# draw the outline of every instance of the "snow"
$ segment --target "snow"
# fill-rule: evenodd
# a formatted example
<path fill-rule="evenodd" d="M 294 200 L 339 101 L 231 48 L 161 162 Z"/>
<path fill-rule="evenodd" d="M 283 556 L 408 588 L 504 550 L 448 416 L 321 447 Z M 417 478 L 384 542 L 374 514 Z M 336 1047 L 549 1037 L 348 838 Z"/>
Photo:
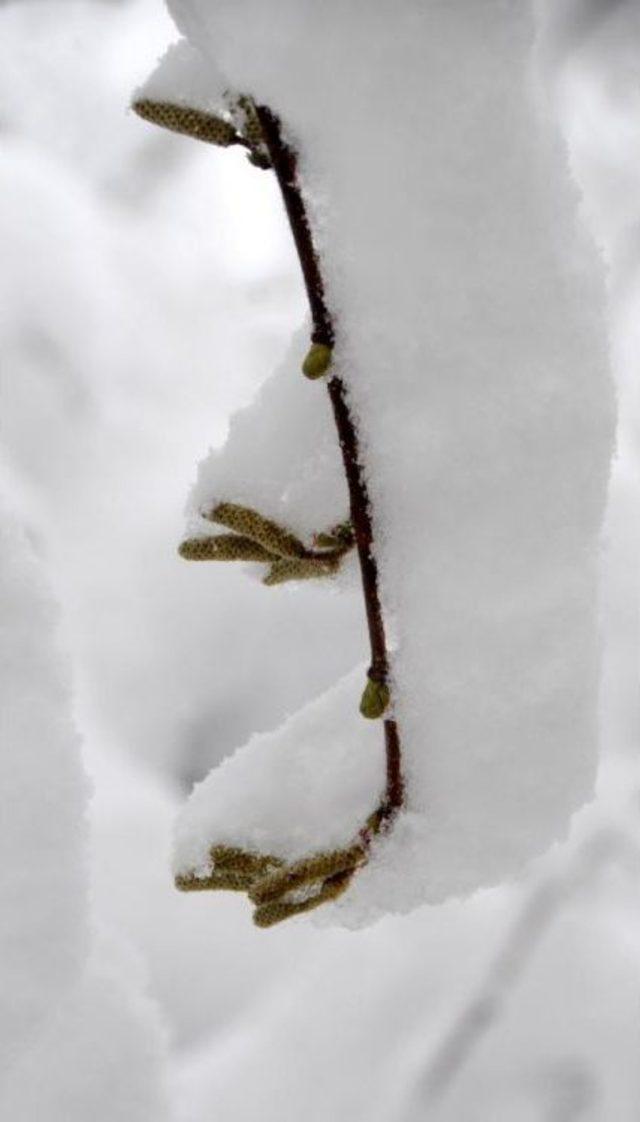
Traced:
<path fill-rule="evenodd" d="M 271 728 L 350 669 L 362 655 L 362 612 L 309 586 L 298 599 L 307 606 L 294 614 L 277 592 L 248 587 L 242 573 L 189 567 L 176 554 L 183 531 L 183 510 L 198 456 L 224 439 L 230 410 L 246 403 L 282 359 L 288 316 L 299 314 L 303 301 L 294 282 L 275 183 L 248 166 L 244 155 L 196 144 L 143 124 L 126 110 L 131 88 L 139 83 L 171 35 L 169 21 L 152 1 L 116 7 L 78 1 L 64 7 L 65 21 L 52 0 L 33 0 L 28 6 L 7 4 L 2 11 L 0 87 L 13 127 L 5 139 L 0 227 L 9 268 L 2 273 L 0 308 L 5 363 L 0 377 L 5 445 L 15 487 L 48 541 L 55 590 L 65 602 L 65 624 L 94 716 L 114 741 L 178 783 L 190 784 L 257 729 Z M 224 654 L 220 639 L 232 630 L 250 635 L 241 672 Z M 276 632 L 297 656 L 283 676 L 281 660 L 265 661 L 261 652 Z M 259 676 L 263 685 L 250 709 L 242 703 L 247 682 Z M 315 628 L 317 643 L 306 643 L 309 625 Z M 100 120 L 100 146 L 90 141 Z"/>
<path fill-rule="evenodd" d="M 86 903 L 86 829 L 82 818 L 88 788 L 80 767 L 78 737 L 70 721 L 68 691 L 64 673 L 52 650 L 53 608 L 42 577 L 24 536 L 4 505 L 0 535 L 0 580 L 1 602 L 0 631 L 2 674 L 2 784 L 4 807 L 0 825 L 4 858 L 0 878 L 0 932 L 2 973 L 0 1019 L 3 1066 L 15 1059 L 82 968 L 87 949 Z"/>
<path fill-rule="evenodd" d="M 304 925 L 286 925 L 273 934 L 257 931 L 250 921 L 248 902 L 235 894 L 219 893 L 212 909 L 201 896 L 175 892 L 171 870 L 171 845 L 174 820 L 182 798 L 171 786 L 158 782 L 151 772 L 100 739 L 98 727 L 85 712 L 82 722 L 92 729 L 89 767 L 97 789 L 91 805 L 91 877 L 93 907 L 101 926 L 134 949 L 147 974 L 149 991 L 162 1009 L 171 1030 L 172 1055 L 177 1060 L 209 1033 L 222 1037 L 275 987 L 285 989 L 292 959 L 302 963 L 311 942 L 322 936 Z"/>
<path fill-rule="evenodd" d="M 580 205 L 608 258 L 613 363 L 620 416 L 606 525 L 594 560 L 599 569 L 602 666 L 598 709 L 602 754 L 594 804 L 574 817 L 570 837 L 512 882 L 346 932 L 358 920 L 351 888 L 321 928 L 302 917 L 268 931 L 254 929 L 247 901 L 235 893 L 176 894 L 170 869 L 171 824 L 193 780 L 259 730 L 274 729 L 360 663 L 367 650 L 359 592 L 339 581 L 266 589 L 229 566 L 188 566 L 175 555 L 195 463 L 230 430 L 229 446 L 201 468 L 206 489 L 216 497 L 216 478 L 257 487 L 277 448 L 284 463 L 259 500 L 292 523 L 307 512 L 303 486 L 291 506 L 277 396 L 303 389 L 324 406 L 323 386 L 299 379 L 307 337 L 290 338 L 303 320 L 303 295 L 272 175 L 249 168 L 242 152 L 225 152 L 153 129 L 125 111 L 130 95 L 175 33 L 159 0 L 9 0 L 0 6 L 0 89 L 3 108 L 2 239 L 3 249 L 0 477 L 30 540 L 3 523 L 26 587 L 31 550 L 62 603 L 58 643 L 33 606 L 40 642 L 17 689 L 59 678 L 66 741 L 46 740 L 58 767 L 46 789 L 24 778 L 35 812 L 17 845 L 32 860 L 31 834 L 67 837 L 67 863 L 56 874 L 58 897 L 46 943 L 38 920 L 39 868 L 14 911 L 4 907 L 17 881 L 15 859 L 0 872 L 0 931 L 17 934 L 0 963 L 0 1031 L 3 1047 L 0 1114 L 24 1122 L 163 1118 L 161 1063 L 167 1062 L 174 1122 L 363 1118 L 374 1121 L 633 1122 L 637 1117 L 638 906 L 637 762 L 638 383 L 638 5 L 633 1 L 549 0 L 545 86 L 557 100 L 584 195 Z M 269 3 L 251 12 L 268 44 L 301 41 L 300 21 L 313 30 L 316 14 L 282 0 L 278 27 Z M 3 755 L 2 840 L 13 845 L 18 833 L 14 783 L 22 758 Z M 74 666 L 73 709 L 96 794 L 88 807 L 67 700 L 66 654 Z M 389 13 L 377 5 L 330 5 L 337 33 L 360 10 L 362 27 Z M 59 796 L 66 761 L 68 814 L 48 823 L 47 789 Z M 243 824 L 272 805 L 269 787 L 264 804 L 253 793 L 243 809 Z M 313 473 L 307 528 L 326 493 Z M 375 862 L 408 857 L 410 851 L 383 841 Z M 451 74 L 474 64 L 452 39 Z M 254 464 L 250 442 L 261 439 L 261 413 L 272 433 Z M 49 986 L 53 1004 L 44 1012 L 32 977 Z M 397 827 L 429 829 L 429 819 L 417 812 Z M 168 1054 L 157 1034 L 158 1005 L 169 1032 Z M 99 940 L 87 931 L 86 880 Z M 319 412 L 304 421 L 333 439 Z M 6 972 L 13 963 L 26 988 L 10 987 Z M 434 7 L 432 13 L 463 12 L 458 0 Z M 259 411 L 241 412 L 264 383 Z M 75 814 L 86 806 L 90 847 Z M 329 198 L 314 190 L 314 207 L 329 213 Z M 379 911 L 387 911 L 393 884 L 387 877 Z M 35 572 L 45 616 L 50 596 Z M 15 604 L 36 604 L 33 586 Z M 458 101 L 449 97 L 441 112 L 450 118 Z M 33 324 L 44 324 L 46 339 L 33 339 Z"/>
<path fill-rule="evenodd" d="M 233 416 L 223 449 L 214 451 L 200 466 L 198 482 L 190 497 L 190 507 L 194 520 L 192 527 L 198 528 L 197 514 L 211 510 L 218 502 L 231 501 L 256 509 L 266 517 L 290 528 L 309 544 L 314 532 L 325 531 L 349 518 L 349 501 L 329 399 L 325 393 L 312 393 L 300 370 L 308 333 L 298 332 L 282 365 L 264 384 L 250 405 Z M 200 532 L 211 533 L 211 522 L 205 522 Z"/>
<path fill-rule="evenodd" d="M 604 322 L 603 266 L 578 220 L 578 195 L 561 141 L 536 88 L 532 67 L 534 29 L 527 9 L 501 3 L 381 3 L 363 19 L 358 9 L 337 12 L 310 4 L 174 0 L 169 6 L 182 33 L 236 84 L 279 113 L 300 153 L 303 181 L 318 235 L 330 306 L 337 309 L 336 363 L 357 418 L 373 510 L 384 603 L 394 637 L 394 698 L 403 743 L 408 812 L 348 893 L 356 918 L 403 910 L 497 883 L 566 833 L 571 814 L 593 795 L 598 735 L 598 556 L 613 445 L 614 405 Z M 286 514 L 279 478 L 253 482 L 260 473 L 252 439 L 264 415 L 258 462 L 279 463 L 286 421 L 275 432 L 259 398 L 234 430 L 232 444 L 201 469 L 197 501 L 256 496 Z M 314 478 L 303 476 L 290 518 L 317 508 L 322 518 L 334 502 L 334 472 L 321 499 Z M 276 778 L 261 774 L 258 817 L 279 806 Z M 303 385 L 289 378 L 294 424 L 299 427 L 296 400 L 306 392 L 316 403 L 320 387 Z M 247 781 L 240 754 L 223 774 L 227 799 L 232 765 L 243 788 Z M 211 819 L 212 842 L 218 835 L 217 812 Z"/>
<path fill-rule="evenodd" d="M 359 717 L 358 704 L 365 679 L 365 667 L 358 668 L 331 690 L 296 714 L 275 731 L 253 738 L 245 748 L 223 762 L 203 783 L 197 785 L 177 826 L 175 873 L 207 875 L 211 843 L 232 845 L 291 861 L 322 849 L 337 849 L 352 844 L 355 824 L 361 828 L 383 799 L 385 777 L 383 756 L 379 749 L 379 727 Z"/>
<path fill-rule="evenodd" d="M 198 51 L 182 40 L 170 47 L 148 79 L 137 91 L 134 100 L 147 99 L 155 101 L 163 101 L 216 114 L 226 115 L 225 94 L 228 85 L 222 75 L 215 75 L 210 64 Z"/>
<path fill-rule="evenodd" d="M 79 1122 L 90 1117 L 101 1122 L 148 1122 L 150 1118 L 168 1119 L 167 1096 L 163 1078 L 164 1049 L 157 1028 L 157 1010 L 147 1002 L 132 997 L 129 987 L 95 967 L 88 972 L 81 984 L 70 990 L 55 1008 L 34 1045 L 10 1074 L 2 1101 L 2 1109 L 17 1122 L 31 1122 L 35 1119 L 51 1122 Z"/>
<path fill-rule="evenodd" d="M 579 821 L 585 835 L 573 838 L 572 851 L 539 866 L 526 890 L 511 887 L 477 893 L 469 900 L 420 909 L 410 916 L 387 918 L 358 934 L 332 929 L 291 972 L 287 986 L 265 996 L 221 1039 L 204 1040 L 181 1065 L 176 1087 L 179 1122 L 204 1122 L 213 1104 L 227 1117 L 240 1120 L 260 1114 L 267 1121 L 304 1116 L 314 1122 L 349 1111 L 350 1116 L 380 1122 L 410 1122 L 424 1116 L 443 1122 L 494 1122 L 529 1122 L 539 1118 L 604 1120 L 635 1117 L 639 1088 L 633 1049 L 639 991 L 636 973 L 638 909 L 632 886 L 637 875 L 637 860 L 628 851 L 629 835 L 588 812 Z M 620 801 L 609 793 L 602 801 L 610 812 L 619 813 Z M 632 777 L 627 770 L 616 778 L 628 784 Z"/>
<path fill-rule="evenodd" d="M 79 739 L 72 722 L 68 669 L 56 648 L 54 604 L 27 536 L 3 502 L 0 556 L 2 699 L 2 786 L 4 803 L 0 826 L 0 845 L 4 858 L 0 881 L 0 1031 L 2 1062 L 0 1069 L 0 1113 L 21 1122 L 77 1122 L 88 1117 L 133 1122 L 166 1117 L 166 1094 L 161 1077 L 164 1043 L 155 1008 L 140 996 L 141 980 L 111 961 L 109 943 L 100 945 L 90 923 L 88 893 L 88 841 L 85 814 L 89 787 L 80 760 Z"/>

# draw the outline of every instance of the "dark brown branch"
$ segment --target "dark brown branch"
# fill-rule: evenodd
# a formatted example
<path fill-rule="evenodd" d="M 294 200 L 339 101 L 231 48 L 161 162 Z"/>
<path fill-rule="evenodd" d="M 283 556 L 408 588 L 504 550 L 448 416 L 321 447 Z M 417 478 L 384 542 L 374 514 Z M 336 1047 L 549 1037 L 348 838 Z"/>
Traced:
<path fill-rule="evenodd" d="M 325 301 L 324 285 L 305 207 L 298 181 L 296 155 L 283 139 L 279 120 L 267 107 L 257 106 L 257 112 L 274 171 L 278 180 L 304 279 L 313 324 L 312 341 L 332 346 L 334 341 L 334 332 L 332 319 Z"/>
<path fill-rule="evenodd" d="M 359 560 L 371 651 L 370 678 L 388 685 L 389 661 L 384 623 L 380 599 L 378 569 L 374 552 L 370 502 L 359 453 L 358 437 L 350 411 L 344 383 L 338 375 L 329 376 L 327 384 L 337 430 L 349 492 L 351 514 Z M 312 342 L 333 346 L 335 335 L 333 318 L 326 304 L 324 283 L 299 182 L 296 153 L 284 140 L 279 119 L 266 106 L 256 106 L 257 112 L 273 168 L 279 184 L 301 267 L 313 323 Z M 400 737 L 396 721 L 387 718 L 384 723 L 387 772 L 384 814 L 389 818 L 403 805 L 403 787 Z"/>

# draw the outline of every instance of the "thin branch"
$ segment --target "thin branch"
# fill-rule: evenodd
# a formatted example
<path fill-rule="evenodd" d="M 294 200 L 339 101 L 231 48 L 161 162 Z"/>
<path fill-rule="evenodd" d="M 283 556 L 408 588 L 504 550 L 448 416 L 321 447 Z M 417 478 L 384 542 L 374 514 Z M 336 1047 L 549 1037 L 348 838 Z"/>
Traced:
<path fill-rule="evenodd" d="M 326 304 L 324 284 L 298 179 L 296 154 L 283 139 L 280 121 L 266 106 L 255 106 L 263 133 L 264 139 L 281 192 L 303 275 L 313 324 L 312 342 L 333 346 L 334 332 L 332 317 Z"/>
<path fill-rule="evenodd" d="M 388 685 L 389 671 L 389 658 L 379 590 L 378 568 L 374 552 L 370 500 L 361 462 L 357 433 L 350 410 L 344 381 L 336 374 L 328 378 L 327 385 L 338 435 L 349 492 L 351 514 L 359 560 L 371 651 L 370 679 Z M 324 283 L 299 180 L 296 154 L 284 139 L 279 119 L 266 106 L 256 106 L 266 145 L 280 188 L 303 275 L 313 324 L 312 342 L 332 347 L 335 340 L 334 319 L 326 303 Z M 388 819 L 402 806 L 404 797 L 402 771 L 401 745 L 397 723 L 393 718 L 384 720 L 387 773 L 384 813 Z"/>

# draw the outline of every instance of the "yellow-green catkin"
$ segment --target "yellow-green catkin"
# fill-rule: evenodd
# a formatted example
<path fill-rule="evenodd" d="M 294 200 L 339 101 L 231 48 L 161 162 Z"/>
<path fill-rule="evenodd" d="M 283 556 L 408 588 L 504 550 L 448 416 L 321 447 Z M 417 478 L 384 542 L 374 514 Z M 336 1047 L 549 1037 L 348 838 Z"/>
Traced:
<path fill-rule="evenodd" d="M 335 875 L 354 870 L 361 865 L 367 856 L 362 846 L 356 845 L 345 849 L 333 850 L 310 856 L 257 879 L 249 892 L 250 897 L 255 904 L 262 904 L 285 895 L 294 890 L 318 882 L 322 883 Z"/>
<path fill-rule="evenodd" d="M 218 844 L 211 847 L 209 856 L 213 869 L 241 871 L 254 878 L 260 876 L 270 875 L 282 867 L 285 863 L 281 859 L 269 854 L 263 854 L 253 851 L 245 850 L 239 847 Z"/>
<path fill-rule="evenodd" d="M 321 579 L 334 575 L 339 562 L 329 558 L 302 558 L 300 559 L 280 559 L 273 562 L 263 580 L 263 584 L 270 587 L 294 581 L 300 581 L 314 579 Z"/>
<path fill-rule="evenodd" d="M 325 344 L 313 343 L 310 348 L 302 364 L 302 372 L 309 380 L 317 380 L 326 374 L 330 368 L 332 361 L 332 348 Z"/>
<path fill-rule="evenodd" d="M 180 874 L 175 877 L 175 886 L 179 891 L 188 892 L 217 891 L 226 891 L 247 892 L 252 883 L 252 878 L 243 872 L 225 871 L 214 871 L 203 877 L 187 874 Z"/>
<path fill-rule="evenodd" d="M 143 119 L 176 133 L 189 136 L 196 139 L 222 147 L 227 147 L 237 142 L 238 136 L 233 124 L 221 117 L 191 107 L 179 105 L 169 102 L 143 98 L 133 102 L 133 109 Z"/>
<path fill-rule="evenodd" d="M 233 561 L 256 562 L 271 562 L 274 556 L 258 543 L 248 538 L 233 534 L 203 538 L 187 539 L 181 543 L 178 549 L 179 555 L 184 559 L 194 561 Z"/>
<path fill-rule="evenodd" d="M 249 892 L 256 880 L 271 877 L 282 867 L 283 863 L 279 858 L 248 851 L 234 846 L 218 845 L 213 846 L 210 851 L 210 862 L 208 870 L 203 876 L 194 873 L 178 874 L 175 878 L 175 885 L 179 890 L 195 892 L 211 890 L 241 891 Z"/>
<path fill-rule="evenodd" d="M 307 551 L 302 543 L 293 533 L 264 517 L 254 510 L 235 503 L 221 502 L 205 517 L 224 526 L 238 534 L 260 544 L 271 556 L 294 559 L 305 558 Z"/>
<path fill-rule="evenodd" d="M 273 900 L 257 906 L 253 916 L 254 924 L 260 928 L 271 927 L 292 917 L 312 910 L 327 902 L 337 899 L 347 888 L 353 875 L 352 869 L 328 879 L 324 884 L 319 884 L 319 891 L 303 899 L 297 900 L 284 898 Z"/>
<path fill-rule="evenodd" d="M 195 892 L 223 890 L 245 892 L 255 907 L 253 920 L 258 927 L 269 927 L 335 899 L 344 892 L 356 871 L 368 860 L 368 845 L 362 834 L 360 840 L 342 849 L 335 849 L 309 855 L 289 864 L 279 857 L 218 843 L 210 846 L 208 868 L 202 872 L 192 872 L 176 875 L 175 886 L 184 892 Z M 384 815 L 381 807 L 367 819 L 367 827 L 373 834 L 377 831 Z"/>

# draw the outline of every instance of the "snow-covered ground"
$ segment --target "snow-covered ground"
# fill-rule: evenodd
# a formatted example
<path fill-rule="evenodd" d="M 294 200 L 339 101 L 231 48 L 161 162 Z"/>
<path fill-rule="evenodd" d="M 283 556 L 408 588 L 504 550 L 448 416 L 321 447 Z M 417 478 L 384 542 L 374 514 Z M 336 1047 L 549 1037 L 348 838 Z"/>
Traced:
<path fill-rule="evenodd" d="M 342 679 L 367 657 L 355 572 L 333 584 L 269 590 L 229 566 L 187 565 L 175 555 L 198 462 L 204 460 L 195 497 L 248 501 L 294 520 L 300 533 L 326 528 L 344 500 L 328 414 L 308 403 L 323 387 L 287 383 L 304 348 L 304 299 L 273 178 L 248 166 L 244 156 L 160 132 L 126 112 L 131 94 L 178 32 L 158 0 L 10 0 L 0 6 L 1 245 L 0 338 L 2 541 L 3 748 L 0 1029 L 8 1061 L 0 1071 L 0 1104 L 19 1122 L 247 1120 L 509 1122 L 631 1122 L 638 1114 L 639 845 L 637 750 L 637 576 L 640 149 L 639 16 L 633 3 L 539 2 L 545 95 L 564 120 L 588 224 L 608 263 L 612 364 L 603 361 L 604 267 L 573 220 L 575 200 L 559 148 L 537 133 L 519 85 L 530 62 L 527 6 L 487 0 L 335 6 L 335 26 L 312 0 L 173 2 L 181 24 L 230 75 L 269 97 L 301 136 L 331 287 L 345 324 L 341 355 L 365 437 L 381 544 L 386 605 L 394 611 L 400 710 L 412 762 L 412 812 L 428 826 L 397 840 L 342 920 L 414 908 L 353 932 L 336 926 L 333 913 L 257 932 L 244 897 L 176 894 L 171 883 L 171 831 L 192 783 L 257 732 L 268 734 L 209 781 L 224 840 L 232 840 L 234 813 L 289 847 L 323 839 L 315 798 L 331 796 L 330 781 L 314 790 L 309 750 L 295 811 L 287 823 L 269 785 L 269 745 L 291 755 L 300 736 L 320 762 L 341 765 Z M 377 766 L 369 758 L 346 812 L 377 789 Z M 87 830 L 81 820 L 88 796 L 71 719 L 73 712 L 94 791 Z M 600 529 L 612 450 L 613 384 L 619 418 L 604 528 Z M 365 752 L 378 731 L 367 727 L 353 750 Z M 601 762 L 595 800 L 591 794 L 598 738 Z M 533 857 L 516 882 L 498 882 Z M 287 407 L 290 434 L 273 421 Z"/>

